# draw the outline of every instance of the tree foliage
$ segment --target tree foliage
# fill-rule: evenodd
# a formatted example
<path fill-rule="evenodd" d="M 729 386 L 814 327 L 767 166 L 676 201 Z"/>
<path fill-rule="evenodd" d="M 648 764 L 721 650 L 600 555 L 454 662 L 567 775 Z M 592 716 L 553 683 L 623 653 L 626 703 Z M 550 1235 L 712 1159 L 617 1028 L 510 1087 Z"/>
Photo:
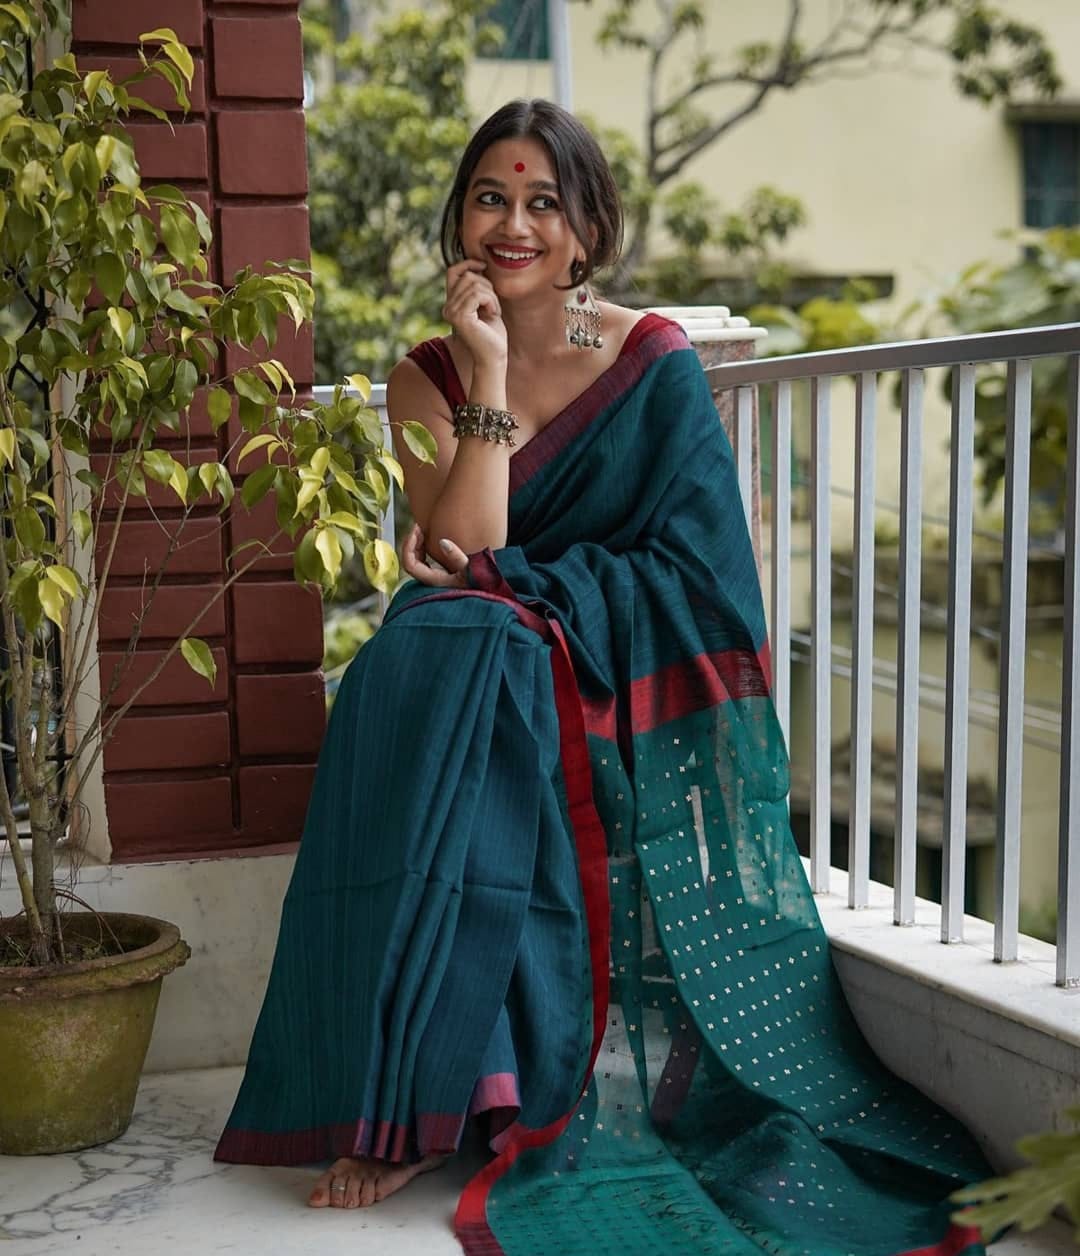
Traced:
<path fill-rule="evenodd" d="M 1062 1132 L 1049 1132 L 1024 1138 L 1017 1143 L 1017 1149 L 1031 1164 L 1004 1177 L 992 1179 L 960 1190 L 951 1196 L 953 1202 L 970 1205 L 952 1217 L 958 1225 L 979 1226 L 985 1242 L 990 1242 L 1006 1228 L 1016 1224 L 1023 1233 L 1036 1229 L 1047 1222 L 1056 1208 L 1064 1206 L 1073 1220 L 1075 1240 L 1080 1244 L 1080 1128 Z M 1065 1116 L 1080 1127 L 1080 1106 L 1066 1110 Z"/>
<path fill-rule="evenodd" d="M 923 321 L 919 334 L 966 334 L 1080 322 L 1080 228 L 1055 228 L 1007 233 L 1024 251 L 1012 264 L 998 265 L 981 260 L 966 268 L 953 288 L 928 300 L 920 309 Z M 1031 484 L 1057 520 L 1063 514 L 1068 430 L 1067 366 L 1064 358 L 1036 358 L 1032 364 L 1032 399 Z M 976 378 L 976 453 L 980 463 L 985 501 L 993 498 L 1004 481 L 1006 464 L 1007 377 L 1003 365 L 981 367 Z"/>
<path fill-rule="evenodd" d="M 245 268 L 224 289 L 208 280 L 211 229 L 205 214 L 172 185 L 144 186 L 124 120 L 136 112 L 166 117 L 137 93 L 147 78 L 162 76 L 185 106 L 193 59 L 169 28 L 142 36 L 142 70 L 118 82 L 105 69 L 83 73 L 70 53 L 34 73 L 34 59 L 58 13 L 50 0 L 10 0 L 0 6 L 0 305 L 10 316 L 0 330 L 0 616 L 0 697 L 14 706 L 17 780 L 30 809 L 33 877 L 22 853 L 7 780 L 0 773 L 0 808 L 28 922 L 32 964 L 65 958 L 58 929 L 52 857 L 104 745 L 128 709 L 176 653 L 213 684 L 213 652 L 195 633 L 214 602 L 283 534 L 296 540 L 295 576 L 331 590 L 351 553 L 360 551 L 373 584 L 393 587 L 397 556 L 379 537 L 379 521 L 401 468 L 385 448 L 379 416 L 365 404 L 369 381 L 351 376 L 355 397 L 339 385 L 329 406 L 299 405 L 284 365 L 260 352 L 255 364 L 225 373 L 219 362 L 220 344 L 273 346 L 283 317 L 298 326 L 312 315 L 313 295 L 296 262 L 272 265 L 264 275 Z M 109 708 L 193 511 L 205 518 L 254 505 L 270 495 L 276 501 L 277 535 L 231 551 L 224 583 L 121 706 Z M 101 680 L 101 698 L 88 725 L 74 725 L 75 697 L 89 691 L 96 668 L 94 627 L 110 580 L 121 524 L 134 501 L 150 506 L 164 488 L 171 506 L 166 557 L 146 572 L 122 665 Z M 215 432 L 226 431 L 231 445 L 221 460 L 192 464 L 185 455 L 190 413 L 199 394 Z M 234 458 L 244 479 L 234 484 Z"/>
<path fill-rule="evenodd" d="M 359 361 L 382 377 L 410 346 L 442 329 L 439 314 L 444 296 L 443 272 L 438 249 L 438 226 L 443 202 L 470 129 L 465 93 L 465 70 L 477 42 L 490 46 L 497 37 L 494 29 L 477 22 L 487 5 L 483 0 L 446 0 L 425 11 L 409 10 L 382 19 L 369 34 L 357 33 L 338 39 L 349 14 L 330 22 L 325 5 L 302 9 L 311 67 L 323 66 L 324 89 L 308 110 L 311 230 L 318 315 L 316 322 L 317 377 L 335 379 Z M 332 43 L 332 73 L 325 70 L 328 43 Z"/>
<path fill-rule="evenodd" d="M 703 44 L 707 10 L 704 0 L 608 0 L 601 26 L 600 45 L 609 52 L 645 55 L 644 99 L 649 103 L 634 185 L 649 190 L 630 206 L 627 248 L 614 284 L 618 292 L 632 291 L 632 277 L 643 268 L 657 207 L 670 219 L 693 193 L 681 192 L 673 200 L 665 191 L 693 160 L 755 115 L 775 93 L 804 89 L 838 76 L 878 72 L 880 53 L 916 49 L 936 53 L 950 63 L 958 92 L 987 104 L 1023 91 L 1051 97 L 1062 85 L 1053 53 L 1039 28 L 1007 17 L 981 0 L 846 0 L 819 38 L 807 36 L 808 8 L 801 0 L 788 0 L 787 11 L 774 38 L 752 42 L 721 55 Z M 718 89 L 732 89 L 739 94 L 734 104 L 718 110 L 711 95 Z M 767 246 L 776 225 L 768 220 L 750 235 Z M 692 249 L 695 235 L 676 233 L 677 242 Z M 713 243 L 724 247 L 722 227 Z"/>

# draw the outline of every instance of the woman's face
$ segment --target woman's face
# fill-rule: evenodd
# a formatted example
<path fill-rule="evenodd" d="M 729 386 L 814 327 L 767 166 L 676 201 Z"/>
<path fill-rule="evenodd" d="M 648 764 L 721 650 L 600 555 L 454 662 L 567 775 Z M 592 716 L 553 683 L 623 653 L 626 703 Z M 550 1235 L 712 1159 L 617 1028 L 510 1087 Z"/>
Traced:
<path fill-rule="evenodd" d="M 501 140 L 491 145 L 477 163 L 464 199 L 460 234 L 465 256 L 487 262 L 486 274 L 501 297 L 513 298 L 569 284 L 571 262 L 584 258 L 584 251 L 567 222 L 553 164 L 545 146 L 531 138 Z"/>

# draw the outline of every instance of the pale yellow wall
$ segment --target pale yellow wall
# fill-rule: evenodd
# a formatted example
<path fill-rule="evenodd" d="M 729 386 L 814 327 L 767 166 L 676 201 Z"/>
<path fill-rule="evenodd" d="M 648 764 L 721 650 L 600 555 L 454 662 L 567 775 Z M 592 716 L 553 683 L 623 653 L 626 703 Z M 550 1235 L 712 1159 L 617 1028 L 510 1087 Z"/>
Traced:
<path fill-rule="evenodd" d="M 804 200 L 810 225 L 794 234 L 784 255 L 802 269 L 825 273 L 890 272 L 896 275 L 898 300 L 904 303 L 943 282 L 977 257 L 1010 258 L 1011 247 L 995 237 L 1000 228 L 1020 226 L 1022 208 L 1018 143 L 1000 104 L 988 108 L 961 97 L 951 84 L 949 63 L 943 57 L 921 52 L 879 54 L 881 71 L 770 96 L 761 110 L 688 165 L 684 174 L 702 182 L 733 209 L 756 187 L 769 183 Z M 607 3 L 570 4 L 575 109 L 642 137 L 644 116 L 645 55 L 624 52 L 601 54 L 594 35 Z M 709 25 L 699 43 L 712 52 L 779 35 L 788 6 L 785 0 L 711 0 Z M 1043 27 L 1056 49 L 1067 81 L 1066 95 L 1080 99 L 1080 5 L 1073 0 L 1007 0 L 1000 7 L 1019 19 Z M 552 94 L 551 67 L 545 63 L 480 62 L 470 74 L 469 97 L 478 118 L 515 95 Z M 823 29 L 842 7 L 838 0 L 812 0 L 807 36 Z M 743 96 L 727 88 L 709 101 L 724 111 Z M 649 0 L 640 0 L 643 15 L 655 11 Z"/>

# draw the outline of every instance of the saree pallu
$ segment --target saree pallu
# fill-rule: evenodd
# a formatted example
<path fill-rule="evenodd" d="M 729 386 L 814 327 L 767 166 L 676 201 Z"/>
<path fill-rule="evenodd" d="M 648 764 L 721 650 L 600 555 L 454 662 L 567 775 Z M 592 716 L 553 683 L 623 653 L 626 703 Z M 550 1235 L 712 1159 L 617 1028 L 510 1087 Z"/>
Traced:
<path fill-rule="evenodd" d="M 848 1011 L 787 819 L 787 755 L 769 696 L 769 656 L 758 579 L 729 448 L 697 357 L 675 325 L 653 317 L 593 386 L 512 457 L 509 545 L 471 557 L 467 590 L 406 585 L 348 670 L 334 704 L 247 1071 L 216 1158 L 254 1163 L 302 1163 L 351 1154 L 402 1160 L 457 1148 L 467 1117 L 481 1117 L 495 1157 L 463 1193 L 455 1228 L 471 1256 L 597 1253 L 750 1256 L 976 1256 L 977 1232 L 950 1224 L 950 1191 L 990 1172 L 975 1142 L 957 1122 L 877 1062 Z"/>

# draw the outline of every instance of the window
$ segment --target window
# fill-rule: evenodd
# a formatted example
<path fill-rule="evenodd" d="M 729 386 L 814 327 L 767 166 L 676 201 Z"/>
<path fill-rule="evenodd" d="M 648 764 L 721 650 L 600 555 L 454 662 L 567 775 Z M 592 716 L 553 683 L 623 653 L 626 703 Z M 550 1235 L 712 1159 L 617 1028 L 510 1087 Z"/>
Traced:
<path fill-rule="evenodd" d="M 547 0 L 497 0 L 485 16 L 487 21 L 502 28 L 506 40 L 497 55 L 500 59 L 530 60 L 550 60 Z"/>
<path fill-rule="evenodd" d="M 1080 121 L 1023 121 L 1021 126 L 1024 196 L 1024 222 L 1027 227 L 1080 226 Z"/>

